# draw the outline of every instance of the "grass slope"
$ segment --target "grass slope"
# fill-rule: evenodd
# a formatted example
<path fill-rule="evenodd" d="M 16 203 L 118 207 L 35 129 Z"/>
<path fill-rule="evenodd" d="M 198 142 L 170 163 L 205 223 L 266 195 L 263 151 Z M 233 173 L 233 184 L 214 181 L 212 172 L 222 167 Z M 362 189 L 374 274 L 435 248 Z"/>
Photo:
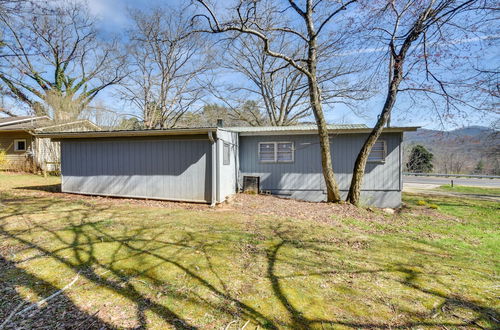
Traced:
<path fill-rule="evenodd" d="M 449 192 L 454 192 L 459 193 L 470 194 L 485 195 L 500 196 L 500 188 L 485 188 L 481 187 L 463 186 L 455 186 L 451 187 L 451 185 L 443 185 L 438 188 L 438 190 Z"/>
<path fill-rule="evenodd" d="M 59 179 L 32 176 L 0 175 L 0 312 L 1 321 L 22 301 L 38 301 L 63 287 L 79 274 L 78 282 L 36 314 L 13 317 L 12 326 L 29 325 L 32 320 L 44 325 L 55 326 L 68 323 L 88 328 L 138 327 L 159 328 L 222 328 L 227 327 L 270 328 L 469 327 L 495 327 L 499 325 L 498 278 L 499 267 L 498 203 L 445 197 L 408 195 L 404 199 L 409 206 L 393 216 L 374 211 L 373 218 L 340 219 L 332 213 L 333 223 L 256 214 L 243 214 L 235 210 L 193 209 L 132 205 L 128 203 L 107 203 L 93 198 L 60 196 L 36 191 L 38 186 L 51 191 Z M 438 205 L 438 210 L 428 208 L 430 204 Z"/>

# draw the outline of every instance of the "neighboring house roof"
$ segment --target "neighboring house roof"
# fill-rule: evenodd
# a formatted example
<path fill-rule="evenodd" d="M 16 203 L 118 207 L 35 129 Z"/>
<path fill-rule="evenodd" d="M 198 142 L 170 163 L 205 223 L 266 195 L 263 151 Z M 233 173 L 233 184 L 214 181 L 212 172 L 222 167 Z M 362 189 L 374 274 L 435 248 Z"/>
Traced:
<path fill-rule="evenodd" d="M 37 135 L 56 139 L 77 138 L 94 138 L 117 137 L 165 136 L 168 135 L 186 135 L 205 134 L 219 130 L 234 132 L 238 133 L 243 136 L 248 135 L 281 135 L 304 134 L 317 134 L 317 127 L 314 125 L 298 125 L 296 126 L 291 126 L 273 127 L 269 126 L 263 127 L 209 127 L 187 128 L 156 129 L 146 130 L 111 130 L 72 132 L 57 132 L 47 133 L 43 132 Z M 373 129 L 363 124 L 353 124 L 349 125 L 328 125 L 329 133 L 336 134 L 363 133 L 369 133 Z M 414 131 L 419 127 L 391 127 L 389 128 L 384 128 L 383 133 L 395 132 Z"/>
<path fill-rule="evenodd" d="M 62 131 L 68 131 L 96 130 L 100 130 L 100 127 L 93 123 L 87 120 L 80 120 L 55 124 L 48 116 L 23 116 L 21 117 L 16 117 L 0 118 L 0 131 L 27 131 L 36 133 L 39 132 Z"/>
<path fill-rule="evenodd" d="M 40 127 L 35 130 L 36 133 L 53 132 L 76 131 L 85 131 L 89 130 L 94 131 L 99 131 L 102 129 L 97 125 L 88 120 L 80 120 L 76 121 L 62 123 Z"/>
<path fill-rule="evenodd" d="M 33 117 L 27 116 L 23 116 L 21 117 L 4 117 L 0 118 L 0 126 L 11 123 L 12 122 L 16 122 L 18 121 L 28 119 Z"/>
<path fill-rule="evenodd" d="M 50 122 L 50 118 L 46 116 L 23 116 L 21 117 L 16 117 L 0 118 L 0 131 L 21 130 L 29 130 L 34 129 L 41 126 L 43 122 L 47 123 Z"/>

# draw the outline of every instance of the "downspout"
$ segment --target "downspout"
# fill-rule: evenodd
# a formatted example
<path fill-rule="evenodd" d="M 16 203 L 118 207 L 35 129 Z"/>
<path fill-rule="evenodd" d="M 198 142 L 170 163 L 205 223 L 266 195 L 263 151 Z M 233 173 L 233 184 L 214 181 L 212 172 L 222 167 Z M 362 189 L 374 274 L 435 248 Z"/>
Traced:
<path fill-rule="evenodd" d="M 211 144 L 211 199 L 211 204 L 212 208 L 216 204 L 217 200 L 217 185 L 218 187 L 217 180 L 218 182 L 217 173 L 217 167 L 218 169 L 217 162 L 217 143 L 215 138 L 214 140 L 213 132 L 209 131 L 211 132 L 208 132 L 208 138 Z"/>
<path fill-rule="evenodd" d="M 403 169 L 403 146 L 404 136 L 404 132 L 402 132 L 400 133 L 399 154 L 399 191 L 401 192 L 403 189 L 403 177 L 402 173 Z"/>
<path fill-rule="evenodd" d="M 216 163 L 217 167 L 216 168 L 216 179 L 217 177 L 216 184 L 216 202 L 221 202 L 220 183 L 220 169 L 221 171 L 220 164 L 222 163 L 220 160 L 220 149 L 218 140 L 217 135 L 215 140 L 216 152 Z"/>
<path fill-rule="evenodd" d="M 235 151 L 234 155 L 235 171 L 236 189 L 236 193 L 240 192 L 242 187 L 241 188 L 240 182 L 241 174 L 240 170 L 239 143 L 239 134 L 235 133 L 231 133 L 233 134 L 233 138 L 235 142 Z"/>
<path fill-rule="evenodd" d="M 64 140 L 52 141 L 54 140 L 50 139 L 50 142 L 59 142 L 60 152 L 60 166 L 59 171 L 60 169 L 61 185 L 61 192 L 64 192 L 65 190 L 64 179 L 65 177 L 63 173 L 63 163 L 64 165 L 63 158 L 63 154 L 64 156 L 63 150 L 64 144 Z"/>

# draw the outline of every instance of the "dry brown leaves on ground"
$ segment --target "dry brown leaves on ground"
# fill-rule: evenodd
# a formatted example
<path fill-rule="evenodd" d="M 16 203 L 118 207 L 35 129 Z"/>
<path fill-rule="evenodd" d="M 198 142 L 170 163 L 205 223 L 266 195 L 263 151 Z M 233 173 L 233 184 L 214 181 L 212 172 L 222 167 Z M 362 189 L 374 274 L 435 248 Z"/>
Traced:
<path fill-rule="evenodd" d="M 239 193 L 230 197 L 226 202 L 219 204 L 215 207 L 211 207 L 207 204 L 197 203 L 190 203 L 158 200 L 82 195 L 65 193 L 61 193 L 58 188 L 48 190 L 18 189 L 13 193 L 21 193 L 26 196 L 61 198 L 82 202 L 106 205 L 134 205 L 148 207 L 159 207 L 173 209 L 178 209 L 213 212 L 235 212 L 250 216 L 267 216 L 318 221 L 323 223 L 336 224 L 340 219 L 353 218 L 364 221 L 375 222 L 385 222 L 393 220 L 403 214 L 410 214 L 414 216 L 422 215 L 431 217 L 435 216 L 443 218 L 443 214 L 439 212 L 425 208 L 419 208 L 407 209 L 403 207 L 391 215 L 383 213 L 379 209 L 358 207 L 345 203 L 338 204 L 321 202 L 311 202 L 296 200 L 269 195 L 259 195 Z"/>

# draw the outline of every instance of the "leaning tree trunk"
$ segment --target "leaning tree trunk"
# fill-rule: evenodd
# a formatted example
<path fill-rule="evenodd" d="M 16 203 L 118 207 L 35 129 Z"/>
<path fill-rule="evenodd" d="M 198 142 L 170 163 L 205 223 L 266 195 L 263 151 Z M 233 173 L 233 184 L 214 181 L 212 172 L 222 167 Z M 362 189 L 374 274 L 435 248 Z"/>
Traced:
<path fill-rule="evenodd" d="M 383 109 L 375 126 L 369 135 L 361 149 L 358 155 L 354 165 L 353 173 L 350 188 L 346 200 L 347 202 L 355 205 L 359 205 L 361 188 L 363 178 L 368 157 L 373 146 L 381 134 L 385 125 L 390 117 L 391 112 L 394 106 L 399 86 L 402 80 L 402 62 L 400 59 L 396 59 L 393 68 L 393 78 L 390 84 L 389 89 Z"/>
<path fill-rule="evenodd" d="M 313 79 L 309 78 L 309 90 L 311 107 L 312 107 L 315 118 L 317 124 L 319 137 L 322 163 L 322 169 L 327 191 L 327 202 L 332 202 L 337 203 L 341 200 L 338 186 L 335 179 L 331 156 L 329 136 L 327 128 L 327 125 L 322 108 L 321 101 L 320 90 L 317 82 Z"/>
<path fill-rule="evenodd" d="M 398 54 L 394 54 L 394 45 L 392 40 L 390 44 L 392 64 L 392 78 L 390 82 L 386 99 L 382 111 L 376 124 L 372 131 L 369 135 L 358 155 L 354 166 L 352 179 L 348 195 L 346 201 L 357 206 L 360 201 L 360 194 L 361 186 L 367 160 L 373 146 L 382 132 L 383 128 L 386 124 L 389 118 L 395 103 L 398 92 L 399 86 L 403 78 L 403 67 L 404 61 L 409 50 L 412 45 L 421 35 L 424 31 L 426 27 L 424 23 L 431 18 L 436 16 L 437 12 L 433 10 L 431 5 L 422 13 L 421 13 L 411 29 L 407 34 Z"/>

